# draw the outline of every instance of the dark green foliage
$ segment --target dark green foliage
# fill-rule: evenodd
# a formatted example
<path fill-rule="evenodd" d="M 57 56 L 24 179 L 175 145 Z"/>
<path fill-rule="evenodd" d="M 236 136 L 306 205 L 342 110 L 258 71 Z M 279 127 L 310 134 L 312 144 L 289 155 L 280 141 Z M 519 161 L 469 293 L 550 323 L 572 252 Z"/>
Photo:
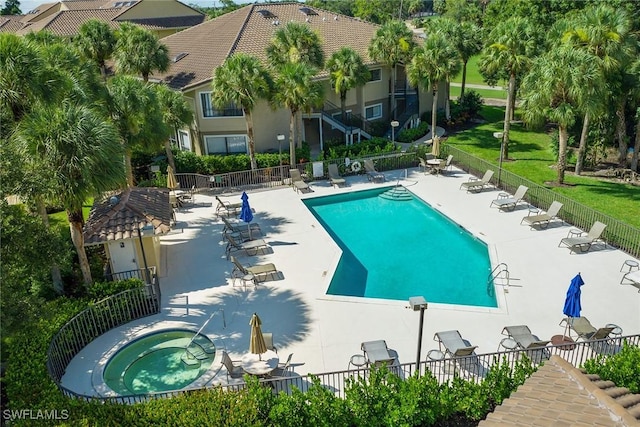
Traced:
<path fill-rule="evenodd" d="M 422 121 L 417 127 L 409 129 L 404 129 L 399 133 L 397 137 L 397 141 L 403 143 L 409 143 L 414 141 L 426 135 L 429 131 L 429 126 L 428 122 Z"/>
<path fill-rule="evenodd" d="M 88 292 L 89 299 L 100 300 L 112 295 L 131 289 L 142 287 L 145 285 L 142 280 L 135 278 L 130 279 L 106 282 L 94 282 Z"/>
<path fill-rule="evenodd" d="M 584 365 L 584 369 L 591 374 L 597 374 L 604 380 L 612 381 L 619 387 L 627 387 L 631 393 L 640 393 L 640 347 L 632 346 L 625 342 L 621 351 L 614 355 L 608 356 L 602 355 L 598 355 L 596 359 L 587 360 Z"/>
<path fill-rule="evenodd" d="M 484 103 L 483 99 L 480 94 L 473 90 L 469 90 L 464 93 L 464 95 L 458 99 L 457 104 L 463 112 L 468 114 L 471 117 L 473 117 L 479 113 Z"/>

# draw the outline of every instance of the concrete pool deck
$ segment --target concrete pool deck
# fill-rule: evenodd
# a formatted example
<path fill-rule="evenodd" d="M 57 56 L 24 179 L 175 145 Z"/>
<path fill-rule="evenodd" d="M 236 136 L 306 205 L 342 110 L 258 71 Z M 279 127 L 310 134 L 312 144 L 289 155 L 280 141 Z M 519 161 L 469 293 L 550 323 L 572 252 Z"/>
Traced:
<path fill-rule="evenodd" d="M 263 254 L 249 256 L 239 251 L 235 255 L 242 264 L 274 263 L 280 272 L 280 278 L 244 288 L 231 280 L 232 263 L 226 260 L 221 231 L 224 223 L 215 216 L 216 201 L 212 195 L 196 194 L 196 205 L 183 208 L 178 212 L 174 232 L 161 238 L 163 266 L 160 276 L 163 309 L 160 314 L 137 320 L 98 337 L 77 355 L 67 369 L 62 385 L 78 393 L 90 395 L 105 394 L 99 374 L 106 361 L 105 355 L 132 339 L 159 329 L 186 328 L 197 330 L 213 315 L 203 332 L 236 360 L 249 350 L 250 316 L 255 312 L 261 316 L 263 331 L 272 332 L 281 362 L 293 352 L 292 365 L 296 374 L 320 373 L 347 369 L 351 355 L 360 353 L 361 342 L 383 339 L 399 356 L 400 363 L 415 362 L 419 315 L 407 308 L 408 302 L 325 295 L 341 251 L 300 199 L 397 184 L 398 179 L 412 192 L 487 243 L 493 267 L 505 262 L 510 274 L 510 287 L 501 279 L 495 287 L 499 305 L 497 309 L 437 304 L 429 304 L 425 317 L 422 351 L 422 361 L 430 349 L 438 348 L 432 337 L 439 331 L 456 329 L 482 353 L 497 351 L 504 326 L 525 324 L 543 340 L 564 332 L 560 324 L 566 291 L 572 278 L 580 271 L 585 282 L 582 288 L 582 313 L 597 328 L 611 322 L 620 325 L 625 335 L 640 333 L 640 293 L 632 286 L 620 285 L 621 265 L 631 256 L 609 246 L 597 245 L 588 253 L 573 253 L 557 245 L 572 227 L 558 222 L 545 230 L 534 230 L 519 222 L 528 212 L 526 205 L 508 213 L 488 206 L 499 194 L 494 188 L 477 194 L 459 190 L 460 184 L 468 180 L 469 175 L 456 169 L 443 176 L 425 175 L 416 169 L 409 169 L 405 180 L 405 170 L 386 172 L 387 182 L 379 185 L 368 182 L 365 175 L 347 178 L 348 187 L 338 189 L 323 181 L 310 183 L 312 193 L 299 194 L 289 188 L 249 193 L 255 223 L 259 223 L 270 249 Z M 207 378 L 210 384 L 227 382 L 226 373 L 217 354 Z M 239 194 L 224 194 L 221 199 L 239 203 Z M 429 281 L 429 259 L 422 264 L 425 281 Z"/>

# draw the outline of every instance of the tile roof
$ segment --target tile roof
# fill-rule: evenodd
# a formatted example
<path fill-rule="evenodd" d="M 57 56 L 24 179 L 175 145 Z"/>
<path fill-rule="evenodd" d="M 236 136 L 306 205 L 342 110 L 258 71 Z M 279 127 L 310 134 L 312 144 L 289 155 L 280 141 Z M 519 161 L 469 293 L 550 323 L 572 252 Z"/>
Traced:
<path fill-rule="evenodd" d="M 375 62 L 368 56 L 368 45 L 379 26 L 368 22 L 316 8 L 312 9 L 316 14 L 311 15 L 303 14 L 300 9 L 305 5 L 300 3 L 260 3 L 246 6 L 235 11 L 166 37 L 161 40 L 168 48 L 170 59 L 181 53 L 187 53 L 185 57 L 172 64 L 167 72 L 152 77 L 166 81 L 173 89 L 183 89 L 206 82 L 211 79 L 213 70 L 222 64 L 226 58 L 236 52 L 247 52 L 266 62 L 266 49 L 274 33 L 285 24 L 292 21 L 305 24 L 318 33 L 326 58 L 343 46 L 350 46 L 360 54 L 367 65 Z"/>
<path fill-rule="evenodd" d="M 558 356 L 553 356 L 507 399 L 483 420 L 479 423 L 479 427 L 510 426 L 599 426 L 607 427 L 622 426 L 640 426 L 640 395 L 632 395 L 627 389 L 617 388 L 611 381 L 603 381 L 596 375 L 586 375 Z"/>
<path fill-rule="evenodd" d="M 84 227 L 84 233 L 85 245 L 101 244 L 109 241 L 126 239 L 138 237 L 138 229 L 148 224 L 153 225 L 155 234 L 163 234 L 170 231 L 170 222 L 172 215 L 172 211 L 169 200 L 169 190 L 165 188 L 132 187 L 102 200 L 95 201 Z"/>
<path fill-rule="evenodd" d="M 16 17 L 0 16 L 0 32 L 6 32 L 15 33 L 23 27 L 23 23 L 19 20 L 20 17 Z"/>
<path fill-rule="evenodd" d="M 150 30 L 157 30 L 179 28 L 188 28 L 202 23 L 205 19 L 205 15 L 194 15 L 190 16 L 170 17 L 162 17 L 138 19 L 127 19 L 122 21 L 132 22 Z"/>
<path fill-rule="evenodd" d="M 79 29 L 82 24 L 91 19 L 96 19 L 106 22 L 113 28 L 119 28 L 119 22 L 111 21 L 123 11 L 117 7 L 112 9 L 73 10 L 65 10 L 55 13 L 48 17 L 32 23 L 16 33 L 23 35 L 30 32 L 35 32 L 43 30 L 47 30 L 56 35 L 63 36 L 71 36 L 77 34 Z"/>

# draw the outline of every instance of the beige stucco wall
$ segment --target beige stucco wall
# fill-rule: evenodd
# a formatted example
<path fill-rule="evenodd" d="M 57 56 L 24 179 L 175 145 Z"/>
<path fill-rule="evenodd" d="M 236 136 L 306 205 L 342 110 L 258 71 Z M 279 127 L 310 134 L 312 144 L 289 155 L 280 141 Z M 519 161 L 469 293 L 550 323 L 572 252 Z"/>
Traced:
<path fill-rule="evenodd" d="M 138 3 L 124 12 L 118 19 L 122 20 L 157 17 L 168 17 L 185 16 L 198 15 L 199 13 L 193 9 L 175 0 L 143 0 Z"/>

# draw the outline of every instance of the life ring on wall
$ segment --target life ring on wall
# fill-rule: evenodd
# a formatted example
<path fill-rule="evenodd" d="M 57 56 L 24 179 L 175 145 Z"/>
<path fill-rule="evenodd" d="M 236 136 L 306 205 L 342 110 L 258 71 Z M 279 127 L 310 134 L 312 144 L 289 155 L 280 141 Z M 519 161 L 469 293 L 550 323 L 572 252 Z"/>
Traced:
<path fill-rule="evenodd" d="M 352 172 L 359 173 L 357 172 L 361 171 L 362 167 L 361 163 L 359 161 L 355 161 L 351 163 L 351 168 Z"/>

